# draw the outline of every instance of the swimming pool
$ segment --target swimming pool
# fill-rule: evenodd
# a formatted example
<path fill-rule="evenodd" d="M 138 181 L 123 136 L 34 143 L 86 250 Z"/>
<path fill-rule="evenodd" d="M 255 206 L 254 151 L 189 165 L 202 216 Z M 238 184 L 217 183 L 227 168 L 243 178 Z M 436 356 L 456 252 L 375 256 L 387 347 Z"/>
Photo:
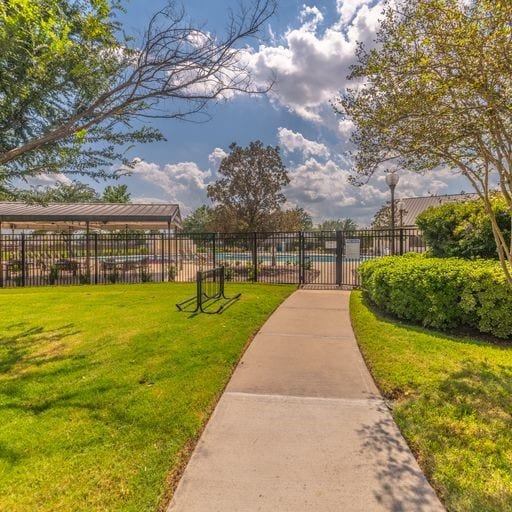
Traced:
<path fill-rule="evenodd" d="M 271 262 L 274 260 L 279 263 L 299 264 L 299 254 L 289 254 L 277 253 L 274 258 L 270 255 L 264 255 L 258 254 L 257 259 L 260 262 Z M 235 261 L 243 262 L 252 261 L 252 254 L 246 253 L 221 253 L 216 253 L 216 258 L 217 262 L 224 261 Z M 304 255 L 304 259 L 314 262 L 327 263 L 336 263 L 336 255 L 330 254 L 310 254 L 306 251 Z M 342 261 L 355 262 L 365 261 L 374 257 L 372 256 L 362 256 L 359 258 L 347 258 L 342 255 Z"/>

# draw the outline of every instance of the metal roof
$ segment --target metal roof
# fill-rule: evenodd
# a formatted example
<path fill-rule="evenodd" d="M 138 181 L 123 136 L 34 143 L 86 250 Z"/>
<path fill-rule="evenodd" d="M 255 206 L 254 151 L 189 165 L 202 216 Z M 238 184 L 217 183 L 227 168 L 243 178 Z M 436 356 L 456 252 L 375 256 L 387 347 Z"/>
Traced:
<path fill-rule="evenodd" d="M 405 209 L 403 213 L 403 226 L 416 226 L 416 217 L 428 208 L 438 206 L 445 203 L 454 202 L 460 202 L 474 200 L 478 198 L 478 195 L 474 193 L 465 193 L 459 194 L 434 196 L 407 198 L 402 198 L 401 201 L 403 201 Z"/>
<path fill-rule="evenodd" d="M 178 204 L 145 204 L 93 203 L 54 203 L 46 205 L 15 202 L 0 202 L 0 223 L 7 224 L 14 229 L 56 229 L 64 227 L 79 229 L 84 229 L 89 222 L 89 227 L 105 229 L 113 229 L 126 226 L 146 228 L 181 227 L 181 218 Z"/>

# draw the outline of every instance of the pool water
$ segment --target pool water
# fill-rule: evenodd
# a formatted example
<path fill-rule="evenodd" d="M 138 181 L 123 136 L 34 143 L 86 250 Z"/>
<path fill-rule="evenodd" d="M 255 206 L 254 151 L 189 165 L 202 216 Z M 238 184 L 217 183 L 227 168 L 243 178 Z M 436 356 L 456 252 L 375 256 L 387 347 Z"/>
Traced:
<path fill-rule="evenodd" d="M 252 261 L 252 254 L 228 253 L 216 253 L 216 259 L 218 262 L 223 261 L 235 261 L 243 262 Z M 315 262 L 325 262 L 336 263 L 336 256 L 331 254 L 309 254 L 306 252 L 303 259 Z M 284 254 L 276 254 L 274 260 L 279 263 L 283 263 L 298 264 L 299 260 L 299 256 L 296 254 Z M 359 258 L 347 258 L 343 256 L 343 261 L 363 261 L 374 258 L 370 256 L 362 256 Z M 272 256 L 268 255 L 258 255 L 258 261 L 268 262 L 272 262 L 273 260 Z"/>

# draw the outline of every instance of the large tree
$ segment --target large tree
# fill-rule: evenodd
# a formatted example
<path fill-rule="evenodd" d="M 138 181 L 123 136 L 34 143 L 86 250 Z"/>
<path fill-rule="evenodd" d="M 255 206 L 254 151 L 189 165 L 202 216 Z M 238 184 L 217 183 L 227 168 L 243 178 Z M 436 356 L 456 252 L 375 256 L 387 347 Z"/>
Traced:
<path fill-rule="evenodd" d="M 291 209 L 280 210 L 276 212 L 270 221 L 272 225 L 272 230 L 285 232 L 306 231 L 313 229 L 313 223 L 311 215 L 301 207 L 289 208 Z"/>
<path fill-rule="evenodd" d="M 103 191 L 101 198 L 102 202 L 111 203 L 129 203 L 131 198 L 131 194 L 128 190 L 128 186 L 125 184 L 121 184 L 117 185 L 107 185 Z"/>
<path fill-rule="evenodd" d="M 265 146 L 260 141 L 250 142 L 248 147 L 244 148 L 234 143 L 230 145 L 230 154 L 223 159 L 219 168 L 220 179 L 208 186 L 208 196 L 214 203 L 217 216 L 224 217 L 229 221 L 228 227 L 233 231 L 233 221 L 235 221 L 237 230 L 244 231 L 267 231 L 273 228 L 273 218 L 286 200 L 282 190 L 289 182 L 287 171 L 282 161 L 279 147 Z"/>
<path fill-rule="evenodd" d="M 189 214 L 183 221 L 183 230 L 186 232 L 197 233 L 201 233 L 209 231 L 211 226 L 212 220 L 212 212 L 211 208 L 206 205 L 202 205 Z"/>
<path fill-rule="evenodd" d="M 9 187 L 13 181 L 43 173 L 62 172 L 103 177 L 112 175 L 112 162 L 122 162 L 129 167 L 131 162 L 126 160 L 124 148 L 133 143 L 161 140 L 163 135 L 158 130 L 143 123 L 155 117 L 200 120 L 206 117 L 208 104 L 236 91 L 249 92 L 261 90 L 253 87 L 240 43 L 255 35 L 274 10 L 274 0 L 254 0 L 252 6 L 226 16 L 227 31 L 221 38 L 201 26 L 193 26 L 173 1 L 152 17 L 141 39 L 126 38 L 117 17 L 121 5 L 117 0 L 8 0 L 0 3 L 0 187 Z"/>
<path fill-rule="evenodd" d="M 358 150 L 354 153 L 355 181 L 362 182 L 381 168 L 400 168 L 421 172 L 447 168 L 466 177 L 483 202 L 491 223 L 501 263 L 508 280 L 512 284 L 510 265 L 512 261 L 511 249 L 497 222 L 492 206 L 492 190 L 497 187 L 502 194 L 512 216 L 512 59 L 512 27 L 511 22 L 512 0 L 399 0 L 388 5 L 377 36 L 376 47 L 370 51 L 360 46 L 358 52 L 358 64 L 354 66 L 350 78 L 358 84 L 334 102 L 335 109 L 353 121 L 355 128 L 352 139 Z"/>
<path fill-rule="evenodd" d="M 44 204 L 49 203 L 94 203 L 102 201 L 100 197 L 94 188 L 89 185 L 76 181 L 69 183 L 59 182 L 52 186 L 34 189 L 26 193 L 22 194 L 22 198 L 28 202 L 35 202 Z"/>

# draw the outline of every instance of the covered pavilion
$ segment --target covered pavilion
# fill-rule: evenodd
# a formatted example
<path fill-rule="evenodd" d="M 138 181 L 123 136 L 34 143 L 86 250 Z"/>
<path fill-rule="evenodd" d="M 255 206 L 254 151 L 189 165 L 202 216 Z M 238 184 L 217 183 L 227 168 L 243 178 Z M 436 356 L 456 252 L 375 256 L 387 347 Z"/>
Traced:
<path fill-rule="evenodd" d="M 0 233 L 5 229 L 17 230 L 78 231 L 85 231 L 94 230 L 109 231 L 127 229 L 160 230 L 175 231 L 181 228 L 181 218 L 179 204 L 163 204 L 75 203 L 28 204 L 19 202 L 0 202 Z"/>

